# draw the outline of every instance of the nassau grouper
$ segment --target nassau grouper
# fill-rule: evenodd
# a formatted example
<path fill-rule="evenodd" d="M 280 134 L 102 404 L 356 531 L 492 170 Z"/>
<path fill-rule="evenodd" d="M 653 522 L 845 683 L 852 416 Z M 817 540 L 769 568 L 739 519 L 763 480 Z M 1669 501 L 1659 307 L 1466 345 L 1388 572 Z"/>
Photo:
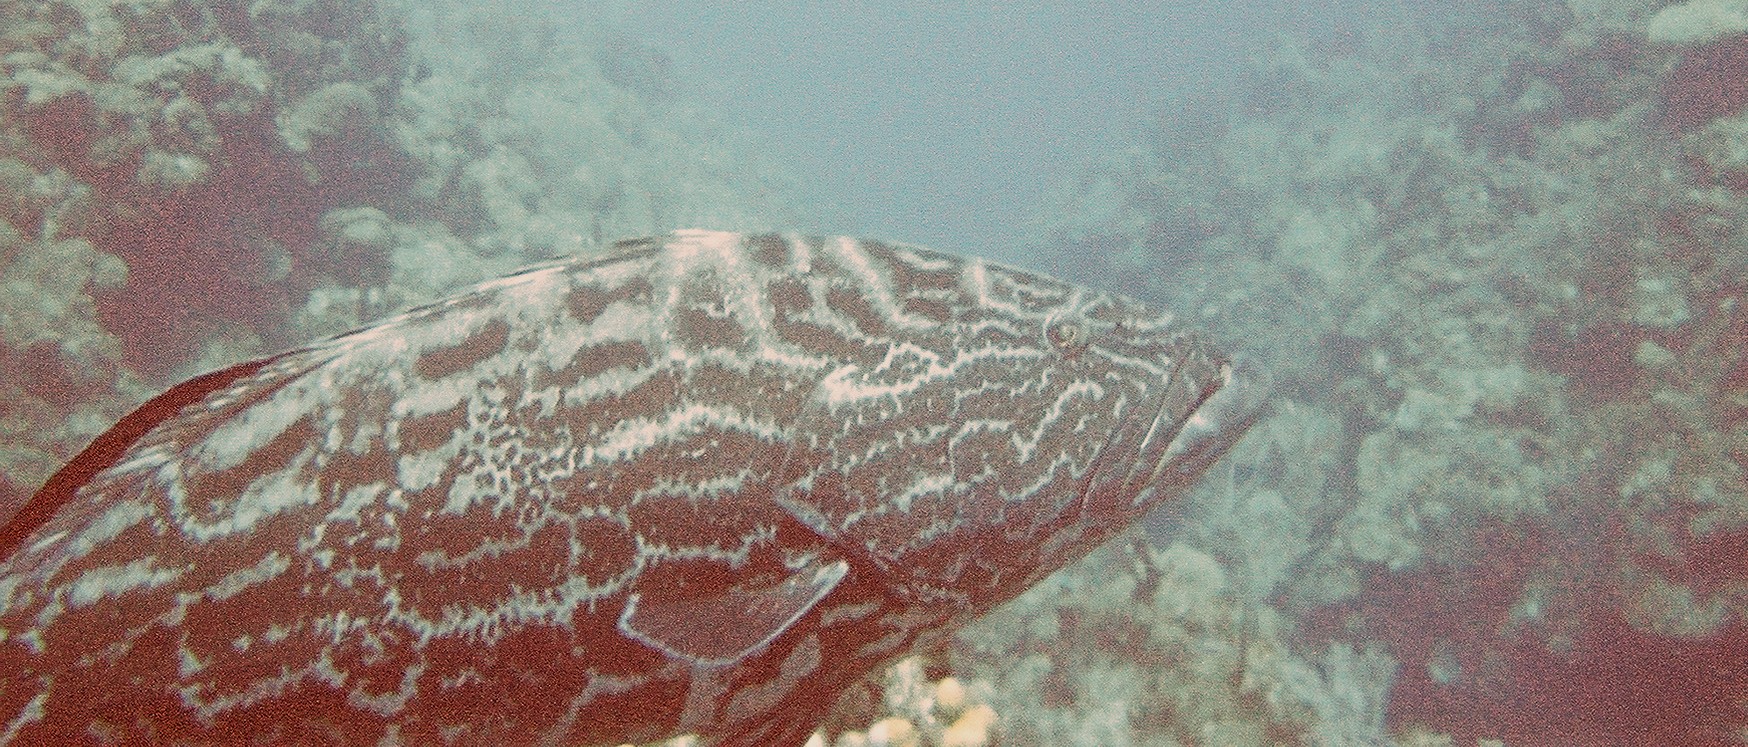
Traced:
<path fill-rule="evenodd" d="M 57 473 L 0 533 L 0 743 L 614 744 L 695 732 L 722 746 L 796 747 L 860 677 L 1009 599 L 1187 488 L 1250 425 L 1260 398 L 1206 342 L 1137 302 L 975 259 L 865 240 L 690 231 L 616 244 L 607 254 L 537 266 L 317 345 L 205 374 L 147 401 Z"/>

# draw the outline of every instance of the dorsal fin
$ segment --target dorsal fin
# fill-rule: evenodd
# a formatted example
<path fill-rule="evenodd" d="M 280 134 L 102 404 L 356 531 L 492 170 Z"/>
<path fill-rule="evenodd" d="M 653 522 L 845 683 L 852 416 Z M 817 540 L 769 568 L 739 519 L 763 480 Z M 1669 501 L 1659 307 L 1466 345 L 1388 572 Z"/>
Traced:
<path fill-rule="evenodd" d="M 279 356 L 271 356 L 202 374 L 176 385 L 145 402 L 91 442 L 76 456 L 52 475 L 0 529 L 0 561 L 9 558 L 25 538 L 45 523 L 83 486 L 96 474 L 116 463 L 129 448 L 149 431 L 178 414 L 185 407 L 200 401 L 210 394 L 257 372 Z"/>

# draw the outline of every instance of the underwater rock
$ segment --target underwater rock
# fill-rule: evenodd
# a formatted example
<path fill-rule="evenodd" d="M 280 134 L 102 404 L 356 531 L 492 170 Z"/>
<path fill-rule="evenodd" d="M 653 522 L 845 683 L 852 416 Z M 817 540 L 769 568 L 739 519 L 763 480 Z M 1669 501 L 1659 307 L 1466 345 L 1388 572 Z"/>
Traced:
<path fill-rule="evenodd" d="M 1660 95 L 1663 123 L 1671 129 L 1683 133 L 1694 132 L 1715 120 L 1740 114 L 1748 107 L 1748 34 L 1735 34 L 1685 52 L 1676 66 L 1667 76 Z"/>
<path fill-rule="evenodd" d="M 343 138 L 350 132 L 358 132 L 376 127 L 379 106 L 371 92 L 363 86 L 351 81 L 343 81 L 328 85 L 283 107 L 276 120 L 280 134 L 289 150 L 299 153 L 308 153 L 315 141 L 325 138 Z"/>
<path fill-rule="evenodd" d="M 1748 3 L 1743 0 L 1691 0 L 1662 8 L 1649 20 L 1646 30 L 1649 40 L 1655 43 L 1688 46 L 1703 45 L 1729 36 L 1748 32 Z"/>

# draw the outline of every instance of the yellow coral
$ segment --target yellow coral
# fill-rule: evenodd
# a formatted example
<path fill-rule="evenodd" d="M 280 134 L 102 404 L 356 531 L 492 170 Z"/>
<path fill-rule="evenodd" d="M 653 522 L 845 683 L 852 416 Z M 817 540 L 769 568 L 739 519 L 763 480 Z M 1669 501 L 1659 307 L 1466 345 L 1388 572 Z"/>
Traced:
<path fill-rule="evenodd" d="M 956 713 L 964 709 L 967 703 L 966 699 L 967 695 L 964 684 L 956 678 L 949 676 L 938 682 L 935 689 L 934 699 L 936 708 L 944 713 Z"/>
<path fill-rule="evenodd" d="M 979 704 L 964 712 L 940 737 L 940 747 L 985 747 L 989 742 L 991 728 L 995 721 L 995 712 L 987 705 Z"/>
<path fill-rule="evenodd" d="M 868 737 L 871 747 L 920 747 L 920 737 L 914 724 L 902 717 L 892 716 L 879 720 L 869 728 Z"/>
<path fill-rule="evenodd" d="M 888 669 L 883 679 L 886 714 L 864 731 L 845 731 L 830 740 L 817 733 L 806 747 L 927 747 L 988 747 L 997 717 L 993 708 L 983 702 L 988 697 L 990 685 L 982 681 L 968 682 L 951 676 L 932 682 L 927 679 L 921 658 L 911 657 L 897 662 Z"/>

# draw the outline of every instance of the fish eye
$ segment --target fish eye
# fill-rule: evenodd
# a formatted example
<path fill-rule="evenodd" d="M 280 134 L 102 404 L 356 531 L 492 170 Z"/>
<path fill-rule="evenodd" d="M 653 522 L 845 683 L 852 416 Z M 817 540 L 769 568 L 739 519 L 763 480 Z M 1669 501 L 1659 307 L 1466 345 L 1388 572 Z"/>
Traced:
<path fill-rule="evenodd" d="M 1089 332 L 1085 324 L 1077 320 L 1072 319 L 1056 318 L 1047 323 L 1045 330 L 1045 336 L 1048 342 L 1060 351 L 1071 355 L 1078 352 L 1085 347 L 1089 340 Z"/>

